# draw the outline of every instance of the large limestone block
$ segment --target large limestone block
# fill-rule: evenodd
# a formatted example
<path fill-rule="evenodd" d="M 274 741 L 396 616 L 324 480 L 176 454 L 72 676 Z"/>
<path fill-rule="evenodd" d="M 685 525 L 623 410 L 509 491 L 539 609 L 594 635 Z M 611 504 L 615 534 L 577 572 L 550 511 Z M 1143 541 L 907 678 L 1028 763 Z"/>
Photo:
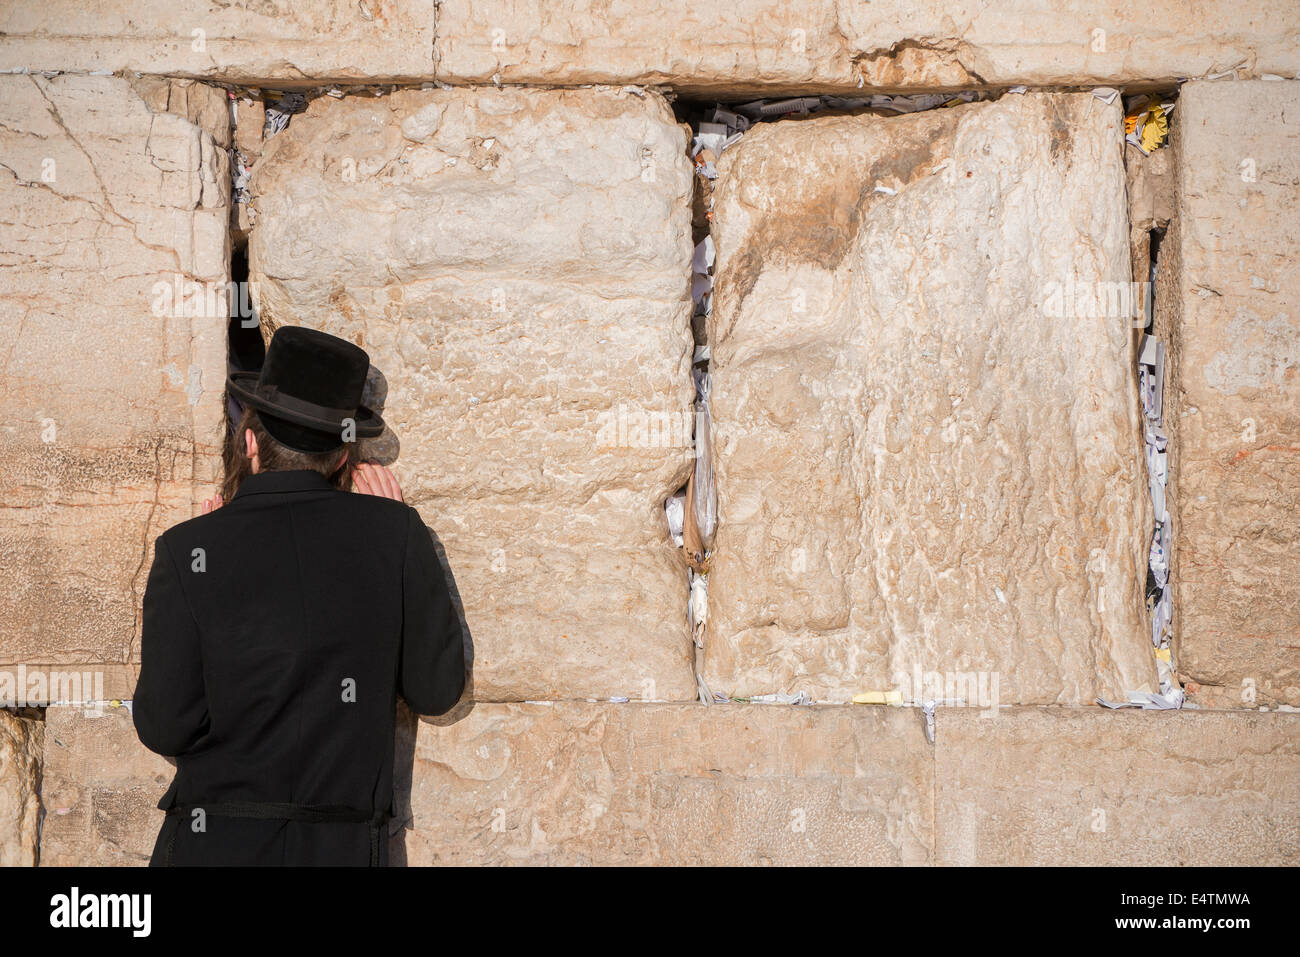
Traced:
<path fill-rule="evenodd" d="M 156 807 L 174 775 L 175 767 L 166 759 L 147 750 L 138 740 L 128 709 L 97 704 L 90 707 L 53 707 L 46 710 L 45 754 L 41 795 L 45 813 L 41 834 L 41 864 L 48 866 L 87 865 L 146 865 L 164 816 Z"/>
<path fill-rule="evenodd" d="M 0 69 L 130 71 L 281 85 L 441 79 L 453 83 L 584 84 L 665 83 L 696 93 L 765 93 L 857 90 L 859 82 L 882 88 L 996 85 L 1166 82 L 1240 68 L 1243 75 L 1294 74 L 1300 67 L 1293 3 L 1289 0 L 1209 1 L 1188 18 L 1184 6 L 1168 0 L 1145 6 L 1098 6 L 1078 0 L 1013 0 L 993 5 L 941 0 L 917 4 L 898 0 L 745 0 L 712 7 L 681 0 L 631 4 L 602 0 L 578 4 L 525 0 L 271 0 L 255 4 L 212 4 L 195 0 L 50 0 L 0 0 Z"/>
<path fill-rule="evenodd" d="M 748 0 L 712 6 L 681 0 L 629 4 L 606 0 L 574 5 L 528 0 L 443 0 L 436 38 L 439 77 L 450 82 L 577 83 L 663 83 L 694 93 L 761 94 L 914 87 L 957 88 L 988 85 L 1165 82 L 1242 67 L 1253 76 L 1268 72 L 1294 75 L 1300 66 L 1294 10 L 1291 0 L 1214 1 L 1198 5 L 1196 18 L 1187 17 L 1183 5 L 1166 0 L 1155 5 L 1106 7 L 1070 0 L 1015 0 L 994 4 L 860 0 Z"/>
<path fill-rule="evenodd" d="M 748 0 L 713 6 L 670 0 L 639 4 L 619 4 L 605 0 L 566 7 L 535 0 L 444 1 L 440 9 L 440 28 L 436 43 L 440 77 L 450 82 L 486 82 L 495 77 L 511 83 L 627 83 L 670 84 L 695 92 L 788 91 L 799 92 L 846 87 L 856 83 L 844 36 L 838 30 L 836 0 L 805 0 L 795 3 Z"/>
<path fill-rule="evenodd" d="M 21 717 L 12 712 L 0 710 L 0 866 L 32 866 L 37 862 L 40 807 L 39 791 L 44 728 L 41 721 Z"/>
<path fill-rule="evenodd" d="M 130 83 L 117 77 L 0 77 L 0 331 L 3 337 L 0 448 L 0 576 L 8 583 L 0 598 L 0 668 L 19 663 L 110 672 L 115 697 L 130 692 L 121 672 L 133 660 L 139 602 L 153 537 L 192 512 L 196 482 L 211 480 L 220 438 L 221 394 L 225 365 L 223 297 L 230 263 L 227 233 L 229 181 L 224 93 L 195 84 L 148 80 Z"/>
<path fill-rule="evenodd" d="M 1015 708 L 985 719 L 972 709 L 940 709 L 936 721 L 935 862 L 942 865 L 1105 865 L 1109 866 L 1294 865 L 1300 862 L 1300 714 L 1247 712 L 1109 712 L 1098 709 Z"/>
<path fill-rule="evenodd" d="M 1300 36 L 1293 0 L 1208 0 L 1197 5 L 1195 17 L 1187 17 L 1185 5 L 1174 0 L 1160 0 L 1140 6 L 1090 3 L 1085 0 L 1014 0 L 990 4 L 933 0 L 920 4 L 891 0 L 887 3 L 837 0 L 838 22 L 849 43 L 857 74 L 865 77 L 868 84 L 900 83 L 919 75 L 935 83 L 1130 84 L 1143 81 L 1167 82 L 1239 69 L 1245 74 L 1282 73 L 1293 75 L 1300 69 Z"/>
<path fill-rule="evenodd" d="M 432 74 L 437 0 L 263 0 L 257 3 L 211 3 L 199 0 L 50 0 L 36 4 L 25 0 L 0 0 L 0 69 L 129 71 L 250 82 L 273 79 L 295 84 L 321 79 L 378 81 L 429 78 Z"/>
<path fill-rule="evenodd" d="M 414 740 L 398 740 L 398 754 L 413 754 L 408 830 L 395 839 L 392 855 L 413 864 L 925 864 L 932 845 L 932 756 L 918 712 L 889 709 L 555 703 L 477 705 L 463 721 L 444 727 L 418 721 Z"/>
<path fill-rule="evenodd" d="M 321 98 L 270 142 L 252 177 L 251 271 L 265 322 L 306 324 L 347 338 L 366 348 L 386 381 L 376 390 L 393 433 L 377 444 L 378 454 L 395 462 L 408 500 L 419 508 L 446 546 L 475 644 L 475 690 L 478 700 L 610 697 L 675 700 L 694 698 L 684 574 L 669 541 L 661 503 L 686 480 L 690 460 L 690 167 L 682 132 L 661 97 L 598 89 L 570 91 L 406 91 L 383 97 Z"/>
<path fill-rule="evenodd" d="M 1156 316 L 1169 324 L 1173 344 L 1166 397 L 1175 453 L 1171 479 L 1175 540 L 1174 595 L 1175 655 L 1180 670 L 1203 686 L 1205 701 L 1233 706 L 1300 702 L 1300 402 L 1300 82 L 1187 83 L 1181 91 L 1175 126 L 1178 139 L 1178 203 L 1173 231 L 1161 248 L 1160 267 L 1168 277 Z"/>
<path fill-rule="evenodd" d="M 916 711 L 852 708 L 559 703 L 477 704 L 462 721 L 444 726 L 416 720 L 405 709 L 397 731 L 395 770 L 396 812 L 389 855 L 394 864 L 490 863 L 495 864 L 793 864 L 797 863 L 928 864 L 932 846 L 933 755 Z M 50 708 L 48 714 L 41 861 L 46 864 L 145 864 L 164 816 L 155 807 L 175 769 L 139 744 L 126 709 L 105 708 L 102 716 L 86 715 L 81 708 Z"/>
<path fill-rule="evenodd" d="M 846 701 L 857 691 L 900 687 L 907 698 L 927 697 L 917 674 L 984 682 L 984 697 L 1007 703 L 1081 703 L 1156 683 L 1141 609 L 1148 534 L 1128 317 L 1083 297 L 1130 281 L 1119 108 L 1083 94 L 1032 94 L 897 118 L 850 116 L 762 125 L 723 155 L 715 197 L 716 295 L 713 312 L 713 412 L 719 505 L 704 674 L 711 689 L 738 695 L 803 689 L 820 701 Z"/>
<path fill-rule="evenodd" d="M 1094 708 L 1006 708 L 987 718 L 977 709 L 939 708 L 933 747 L 916 709 L 557 703 L 478 704 L 456 724 L 418 721 L 403 709 L 395 749 L 395 819 L 390 828 L 390 860 L 395 864 L 1140 864 L 1294 864 L 1300 855 L 1300 716 L 1243 712 L 1113 713 Z M 124 707 L 87 714 L 82 708 L 58 707 L 47 710 L 40 863 L 54 865 L 145 865 L 164 816 L 155 807 L 175 771 L 168 761 L 142 748 Z"/>

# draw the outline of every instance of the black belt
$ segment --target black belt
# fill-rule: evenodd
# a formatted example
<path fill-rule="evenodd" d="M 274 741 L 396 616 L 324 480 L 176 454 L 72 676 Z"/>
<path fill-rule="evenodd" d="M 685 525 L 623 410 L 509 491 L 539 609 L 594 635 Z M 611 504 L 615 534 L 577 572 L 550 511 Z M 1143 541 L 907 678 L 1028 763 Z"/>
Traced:
<path fill-rule="evenodd" d="M 370 867 L 379 866 L 379 839 L 383 825 L 392 817 L 388 810 L 369 812 L 341 805 L 307 805 L 267 802 L 219 802 L 205 803 L 176 804 L 166 810 L 166 816 L 180 815 L 196 809 L 216 817 L 293 821 L 307 823 L 364 823 L 370 826 Z M 173 866 L 173 854 L 175 837 L 179 824 L 168 840 L 164 866 Z"/>

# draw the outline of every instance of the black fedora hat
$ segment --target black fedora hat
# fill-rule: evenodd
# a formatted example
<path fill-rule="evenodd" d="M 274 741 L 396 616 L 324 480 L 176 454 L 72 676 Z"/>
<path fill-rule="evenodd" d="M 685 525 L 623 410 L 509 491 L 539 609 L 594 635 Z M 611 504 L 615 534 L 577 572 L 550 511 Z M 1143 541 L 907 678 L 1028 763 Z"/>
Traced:
<path fill-rule="evenodd" d="M 282 326 L 274 332 L 260 372 L 233 372 L 227 379 L 227 391 L 245 405 L 255 408 L 268 434 L 287 447 L 302 452 L 328 452 L 343 445 L 345 428 L 351 421 L 357 438 L 376 437 L 384 431 L 384 422 L 378 414 L 360 404 L 370 360 L 366 351 L 343 339 L 306 327 Z"/>

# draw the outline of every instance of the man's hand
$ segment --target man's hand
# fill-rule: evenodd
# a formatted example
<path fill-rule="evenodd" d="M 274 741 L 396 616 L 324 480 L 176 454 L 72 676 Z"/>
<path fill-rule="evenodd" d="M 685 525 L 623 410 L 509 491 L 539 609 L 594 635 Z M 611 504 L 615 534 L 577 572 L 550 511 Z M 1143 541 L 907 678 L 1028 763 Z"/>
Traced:
<path fill-rule="evenodd" d="M 354 469 L 353 478 L 356 492 L 389 498 L 401 502 L 403 498 L 399 483 L 393 474 L 389 469 L 372 462 L 363 462 Z"/>

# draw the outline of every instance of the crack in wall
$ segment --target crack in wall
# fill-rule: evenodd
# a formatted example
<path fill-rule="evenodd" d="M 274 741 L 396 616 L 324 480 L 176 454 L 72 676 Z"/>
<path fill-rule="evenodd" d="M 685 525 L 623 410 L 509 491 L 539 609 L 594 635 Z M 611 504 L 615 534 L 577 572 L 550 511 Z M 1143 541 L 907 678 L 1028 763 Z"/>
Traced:
<path fill-rule="evenodd" d="M 987 87 L 990 83 L 981 75 L 965 63 L 973 58 L 974 49 L 968 44 L 958 39 L 932 40 L 908 38 L 855 54 L 851 58 L 852 69 L 859 81 L 859 86 L 896 87 L 916 84 L 918 76 L 930 78 L 935 86 Z"/>

